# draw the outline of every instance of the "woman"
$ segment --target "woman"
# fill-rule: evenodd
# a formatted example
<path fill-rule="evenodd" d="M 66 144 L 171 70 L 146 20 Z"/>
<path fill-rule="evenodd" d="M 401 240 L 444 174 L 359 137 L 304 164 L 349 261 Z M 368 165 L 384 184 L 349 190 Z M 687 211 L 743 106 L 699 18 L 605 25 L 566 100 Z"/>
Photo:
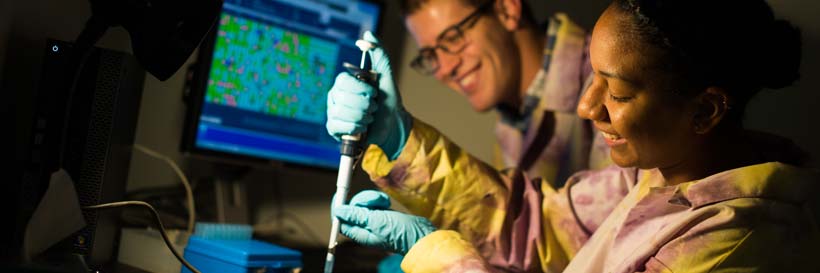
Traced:
<path fill-rule="evenodd" d="M 418 215 L 425 217 L 444 230 L 437 230 L 423 218 L 386 210 L 387 197 L 370 191 L 353 198 L 351 206 L 336 208 L 335 215 L 345 222 L 344 233 L 359 243 L 382 246 L 406 254 L 401 267 L 407 272 L 477 272 L 492 271 L 599 272 L 820 272 L 811 248 L 820 242 L 818 230 L 818 172 L 800 167 L 805 157 L 790 141 L 774 136 L 742 129 L 741 118 L 747 101 L 762 88 L 782 88 L 797 80 L 800 55 L 800 33 L 785 21 L 774 20 L 771 9 L 763 0 L 616 0 L 606 9 L 595 26 L 590 49 L 595 81 L 582 97 L 577 110 L 579 116 L 591 120 L 606 138 L 614 162 L 621 167 L 576 174 L 557 192 L 537 180 L 529 180 L 515 170 L 499 174 L 477 162 L 448 167 L 449 158 L 466 156 L 433 129 L 417 121 L 397 162 L 387 162 L 383 157 L 363 163 L 379 186 Z M 437 165 L 394 171 L 397 167 L 421 155 Z M 477 179 L 449 178 L 446 169 L 469 168 Z M 395 182 L 397 177 L 427 173 L 428 181 Z M 459 201 L 460 207 L 448 206 Z"/>

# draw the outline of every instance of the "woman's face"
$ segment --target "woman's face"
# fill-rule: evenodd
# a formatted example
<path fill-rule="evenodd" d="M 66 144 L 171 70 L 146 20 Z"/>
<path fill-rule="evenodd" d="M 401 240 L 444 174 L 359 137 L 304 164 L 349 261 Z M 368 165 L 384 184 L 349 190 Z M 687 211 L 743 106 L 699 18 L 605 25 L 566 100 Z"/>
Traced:
<path fill-rule="evenodd" d="M 643 41 L 634 35 L 629 16 L 611 5 L 599 19 L 594 29 L 590 48 L 591 62 L 594 73 L 593 83 L 582 97 L 577 109 L 578 114 L 583 118 L 592 120 L 596 128 L 601 131 L 607 143 L 611 148 L 611 157 L 616 164 L 623 167 L 638 167 L 644 169 L 673 167 L 691 158 L 692 152 L 697 145 L 693 125 L 694 102 L 676 93 L 676 84 L 681 82 L 674 74 L 662 68 L 664 61 L 661 50 Z"/>

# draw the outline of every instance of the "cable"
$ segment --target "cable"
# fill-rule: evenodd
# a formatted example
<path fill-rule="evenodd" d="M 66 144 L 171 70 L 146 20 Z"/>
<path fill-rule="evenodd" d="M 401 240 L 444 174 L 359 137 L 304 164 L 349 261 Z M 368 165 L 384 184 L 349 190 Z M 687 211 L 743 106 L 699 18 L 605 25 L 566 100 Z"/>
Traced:
<path fill-rule="evenodd" d="M 140 206 L 148 208 L 154 216 L 159 229 L 161 235 L 165 243 L 176 258 L 187 268 L 191 271 L 195 273 L 202 273 L 195 268 L 186 260 L 181 256 L 173 246 L 169 239 L 165 229 L 158 213 L 151 205 L 145 202 L 141 201 L 123 201 L 121 202 L 115 202 L 95 205 L 83 207 L 82 209 L 87 210 L 93 210 L 113 208 L 129 206 Z"/>
<path fill-rule="evenodd" d="M 187 231 L 189 234 L 193 234 L 195 223 L 195 212 L 194 199 L 193 195 L 192 188 L 189 181 L 185 175 L 175 162 L 170 158 L 146 147 L 139 144 L 134 144 L 134 148 L 148 155 L 162 160 L 169 164 L 175 172 L 181 181 L 185 189 L 188 206 L 188 222 Z"/>

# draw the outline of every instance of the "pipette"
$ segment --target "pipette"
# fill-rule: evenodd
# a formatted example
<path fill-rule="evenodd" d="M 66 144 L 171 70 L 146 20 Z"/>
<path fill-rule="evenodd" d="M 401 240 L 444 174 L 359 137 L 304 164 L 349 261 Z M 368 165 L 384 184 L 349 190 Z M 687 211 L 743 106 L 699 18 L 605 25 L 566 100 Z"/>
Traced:
<path fill-rule="evenodd" d="M 336 191 L 334 195 L 332 207 L 334 208 L 345 203 L 349 189 L 350 181 L 356 158 L 360 153 L 359 141 L 363 139 L 363 134 L 358 134 L 354 135 L 342 135 L 341 155 L 338 176 L 337 174 Z M 373 71 L 365 70 L 365 60 L 368 50 L 375 48 L 376 44 L 363 40 L 357 40 L 355 44 L 362 52 L 360 64 L 359 68 L 347 63 L 342 64 L 356 77 L 372 85 L 376 85 L 378 74 Z M 332 273 L 335 260 L 335 253 L 340 226 L 340 222 L 338 218 L 332 216 L 332 223 L 325 266 L 324 273 Z"/>

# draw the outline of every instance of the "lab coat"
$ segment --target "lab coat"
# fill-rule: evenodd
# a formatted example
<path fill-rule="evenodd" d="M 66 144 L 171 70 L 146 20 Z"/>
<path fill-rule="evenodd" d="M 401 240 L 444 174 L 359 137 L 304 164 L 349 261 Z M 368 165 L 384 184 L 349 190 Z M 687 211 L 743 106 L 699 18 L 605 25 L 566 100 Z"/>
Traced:
<path fill-rule="evenodd" d="M 574 113 L 580 97 L 590 82 L 592 69 L 589 64 L 589 34 L 560 12 L 550 19 L 541 68 L 527 89 L 527 100 L 534 98 L 537 103 L 534 108 L 524 110 L 523 117 L 512 119 L 499 109 L 500 117 L 496 125 L 495 133 L 497 141 L 496 157 L 493 166 L 479 162 L 447 140 L 431 150 L 420 149 L 427 152 L 456 151 L 460 154 L 439 155 L 415 154 L 419 147 L 433 143 L 417 143 L 422 139 L 436 139 L 439 133 L 421 121 L 416 120 L 410 139 L 395 162 L 388 162 L 378 147 L 372 146 L 365 153 L 362 166 L 381 189 L 415 214 L 427 217 L 440 228 L 458 230 L 464 237 L 482 250 L 482 256 L 493 259 L 494 264 L 508 266 L 516 270 L 533 267 L 535 259 L 527 258 L 535 253 L 536 244 L 527 244 L 526 240 L 544 239 L 537 226 L 527 226 L 527 221 L 490 226 L 491 221 L 511 221 L 515 219 L 486 219 L 479 216 L 507 209 L 506 202 L 510 191 L 521 192 L 520 188 L 513 189 L 510 185 L 526 185 L 516 181 L 537 178 L 552 188 L 558 188 L 575 172 L 588 169 L 599 169 L 611 164 L 608 147 L 589 121 L 580 118 Z M 493 180 L 500 181 L 503 175 L 513 175 L 510 171 L 500 173 L 495 170 L 514 168 L 526 170 L 506 180 L 504 185 L 494 185 L 492 189 L 469 182 L 488 179 L 481 176 L 488 174 L 499 176 Z M 549 240 L 561 239 L 566 250 L 561 253 L 575 253 L 587 238 L 553 237 Z M 569 262 L 570 254 L 554 254 L 543 262 L 562 269 Z M 514 204 L 533 213 L 540 214 L 540 200 L 529 199 L 528 205 Z M 607 204 L 599 205 L 597 214 L 607 215 L 620 199 L 612 198 Z M 430 194 L 441 193 L 440 185 L 447 185 L 447 191 L 457 195 L 436 197 L 438 204 L 428 199 Z M 485 190 L 497 193 L 491 198 L 476 201 L 473 197 L 461 198 L 468 195 L 482 197 Z M 527 252 L 504 258 L 508 251 Z M 473 206 L 482 202 L 491 202 L 485 206 Z M 625 189 L 617 193 L 622 198 L 626 193 Z M 527 218 L 512 213 L 517 218 Z M 428 133 L 436 135 L 424 138 Z M 515 228 L 511 234 L 509 228 Z M 434 170 L 436 174 L 427 173 Z"/>
<path fill-rule="evenodd" d="M 408 141 L 397 160 L 391 161 L 376 149 L 365 154 L 363 165 L 378 186 L 409 209 L 411 213 L 428 218 L 440 229 L 419 240 L 408 252 L 401 265 L 405 272 L 599 272 L 819 272 L 820 266 L 811 248 L 820 244 L 817 219 L 820 176 L 817 171 L 792 166 L 782 152 L 793 150 L 788 141 L 770 141 L 776 137 L 767 137 L 754 147 L 774 147 L 759 152 L 765 163 L 729 170 L 695 181 L 666 187 L 658 170 L 624 169 L 612 166 L 599 170 L 585 171 L 573 175 L 564 187 L 556 190 L 548 182 L 514 169 L 499 171 L 471 156 L 427 124 L 416 119 Z"/>

